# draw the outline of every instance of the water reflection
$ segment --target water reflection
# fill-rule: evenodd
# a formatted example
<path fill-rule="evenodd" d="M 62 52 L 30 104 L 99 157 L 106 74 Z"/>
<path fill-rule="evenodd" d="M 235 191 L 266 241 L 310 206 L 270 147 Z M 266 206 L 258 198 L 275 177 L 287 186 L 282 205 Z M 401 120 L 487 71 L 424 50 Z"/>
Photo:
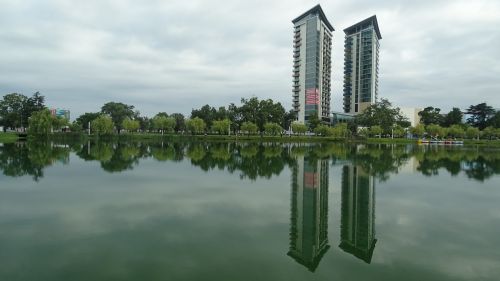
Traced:
<path fill-rule="evenodd" d="M 342 170 L 341 207 L 341 242 L 339 247 L 346 252 L 351 254 L 367 263 L 371 263 L 373 253 L 377 240 L 375 237 L 375 181 L 374 177 L 365 171 L 363 167 L 355 165 L 345 165 Z"/>
<path fill-rule="evenodd" d="M 292 169 L 291 202 L 290 243 L 288 255 L 311 271 L 315 271 L 323 256 L 330 247 L 328 244 L 328 180 L 329 160 L 320 160 L 311 156 L 298 156 L 296 165 Z"/>
<path fill-rule="evenodd" d="M 409 163 L 415 163 L 413 172 L 418 172 L 426 176 L 435 176 L 444 171 L 454 176 L 463 173 L 469 178 L 479 181 L 484 181 L 500 173 L 500 150 L 496 149 L 465 147 L 461 148 L 406 145 L 360 145 L 338 144 L 318 144 L 307 146 L 302 144 L 257 143 L 253 142 L 246 143 L 230 142 L 221 143 L 211 142 L 185 142 L 97 141 L 64 143 L 30 142 L 3 144 L 0 148 L 0 168 L 4 175 L 16 177 L 30 175 L 37 181 L 43 177 L 43 169 L 57 162 L 68 163 L 71 151 L 85 161 L 98 161 L 105 172 L 116 173 L 134 169 L 144 159 L 152 158 L 161 162 L 167 161 L 178 162 L 188 158 L 192 165 L 206 171 L 217 169 L 239 174 L 242 179 L 270 178 L 281 174 L 284 169 L 296 165 L 296 157 L 307 153 L 314 157 L 331 160 L 332 164 L 348 162 L 360 167 L 381 181 L 385 181 L 393 174 L 399 173 Z"/>

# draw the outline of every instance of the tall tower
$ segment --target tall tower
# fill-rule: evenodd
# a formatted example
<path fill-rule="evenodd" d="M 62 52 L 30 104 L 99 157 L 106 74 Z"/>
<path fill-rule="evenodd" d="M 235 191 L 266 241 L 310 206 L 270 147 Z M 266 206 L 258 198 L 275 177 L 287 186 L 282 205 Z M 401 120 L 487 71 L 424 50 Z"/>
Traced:
<path fill-rule="evenodd" d="M 379 40 L 382 40 L 376 16 L 375 15 L 348 28 L 344 29 L 345 37 L 344 80 L 344 112 L 353 114 L 357 114 L 362 112 L 369 106 L 373 104 L 377 101 L 378 95 L 379 44 Z"/>
<path fill-rule="evenodd" d="M 297 121 L 305 124 L 314 115 L 325 122 L 329 122 L 330 106 L 331 76 L 331 57 L 332 35 L 334 29 L 327 19 L 320 5 L 317 5 L 292 21 L 294 25 L 293 78 L 293 107 L 297 115 Z"/>
<path fill-rule="evenodd" d="M 292 176 L 291 211 L 290 234 L 290 246 L 288 255 L 311 271 L 315 271 L 323 256 L 330 247 L 328 243 L 328 175 L 329 161 L 317 159 L 310 156 L 299 156 L 297 160 L 297 166 L 293 167 Z"/>

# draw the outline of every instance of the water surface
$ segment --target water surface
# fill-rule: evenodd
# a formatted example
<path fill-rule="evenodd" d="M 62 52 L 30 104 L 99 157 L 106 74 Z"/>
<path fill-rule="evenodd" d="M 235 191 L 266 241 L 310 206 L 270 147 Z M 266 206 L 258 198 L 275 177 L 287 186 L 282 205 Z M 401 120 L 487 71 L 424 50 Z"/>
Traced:
<path fill-rule="evenodd" d="M 500 151 L 489 148 L 324 144 L 100 142 L 76 143 L 35 143 L 0 144 L 0 280 L 379 280 L 498 280 L 500 270 Z"/>

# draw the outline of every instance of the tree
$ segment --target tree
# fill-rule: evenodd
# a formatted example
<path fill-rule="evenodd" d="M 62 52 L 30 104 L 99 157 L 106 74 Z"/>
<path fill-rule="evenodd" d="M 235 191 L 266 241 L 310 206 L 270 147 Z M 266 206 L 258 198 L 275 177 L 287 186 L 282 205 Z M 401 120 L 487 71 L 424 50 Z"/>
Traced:
<path fill-rule="evenodd" d="M 382 127 L 378 125 L 373 125 L 375 126 L 370 127 L 370 135 L 372 136 L 376 136 L 378 135 L 380 139 L 381 137 L 381 136 L 383 132 L 383 131 Z"/>
<path fill-rule="evenodd" d="M 312 114 L 307 121 L 308 127 L 310 131 L 314 131 L 316 127 L 317 127 L 321 124 L 321 120 L 319 118 L 316 114 Z"/>
<path fill-rule="evenodd" d="M 230 129 L 231 122 L 230 120 L 226 118 L 227 119 L 213 121 L 212 130 L 217 132 L 220 134 L 228 134 Z"/>
<path fill-rule="evenodd" d="M 455 138 L 458 137 L 460 138 L 464 136 L 465 132 L 463 128 L 459 125 L 455 124 L 451 126 L 448 131 L 448 134 Z"/>
<path fill-rule="evenodd" d="M 489 118 L 494 116 L 496 112 L 495 111 L 491 106 L 489 106 L 485 103 L 481 103 L 476 105 L 471 105 L 468 109 L 466 113 L 470 115 L 470 116 L 471 117 L 467 118 L 467 122 L 471 125 L 480 129 L 483 129 L 487 127 L 487 122 Z"/>
<path fill-rule="evenodd" d="M 94 120 L 99 117 L 102 113 L 85 113 L 81 115 L 75 120 L 82 126 L 83 129 L 88 130 L 88 125 Z"/>
<path fill-rule="evenodd" d="M 29 125 L 28 132 L 29 134 L 40 135 L 44 135 L 46 136 L 51 133 L 52 129 L 53 119 L 49 110 L 45 109 L 40 111 L 39 111 L 32 114 L 29 120 Z"/>
<path fill-rule="evenodd" d="M 330 127 L 326 125 L 320 124 L 314 129 L 314 133 L 318 135 L 324 136 L 326 136 L 324 137 L 333 135 L 333 133 Z"/>
<path fill-rule="evenodd" d="M 423 136 L 425 132 L 425 126 L 422 124 L 418 124 L 417 126 L 413 127 L 410 128 L 410 132 L 418 137 L 423 137 Z"/>
<path fill-rule="evenodd" d="M 243 124 L 241 126 L 241 131 L 246 132 L 248 135 L 252 134 L 256 134 L 258 130 L 258 129 L 257 125 L 251 122 L 243 122 Z"/>
<path fill-rule="evenodd" d="M 205 121 L 200 118 L 196 117 L 191 119 L 186 120 L 186 126 L 187 130 L 191 132 L 192 134 L 201 133 L 205 130 L 206 126 L 206 125 Z"/>
<path fill-rule="evenodd" d="M 307 130 L 307 126 L 304 124 L 297 122 L 293 122 L 291 126 L 292 126 L 292 131 L 300 135 L 301 134 L 305 134 Z"/>
<path fill-rule="evenodd" d="M 65 127 L 69 125 L 69 120 L 63 117 L 57 116 L 53 116 L 51 115 L 52 128 L 55 130 L 60 130 Z"/>
<path fill-rule="evenodd" d="M 483 129 L 482 134 L 484 138 L 491 140 L 495 135 L 495 129 L 492 127 L 487 127 Z"/>
<path fill-rule="evenodd" d="M 126 118 L 134 119 L 133 118 L 137 115 L 134 111 L 134 106 L 128 105 L 121 103 L 111 102 L 109 102 L 102 106 L 101 111 L 101 112 L 110 116 L 119 134 L 122 128 L 123 122 Z"/>
<path fill-rule="evenodd" d="M 122 128 L 130 132 L 137 131 L 140 127 L 140 122 L 136 120 L 133 120 L 129 118 L 125 118 L 122 124 Z"/>
<path fill-rule="evenodd" d="M 441 109 L 439 108 L 435 108 L 431 106 L 428 107 L 424 108 L 425 109 L 421 111 L 417 114 L 420 116 L 420 122 L 427 126 L 427 125 L 434 124 L 442 124 L 444 120 L 444 116 L 440 113 Z"/>
<path fill-rule="evenodd" d="M 462 122 L 463 114 L 459 108 L 454 107 L 449 113 L 448 112 L 444 118 L 443 125 L 443 126 L 448 127 L 452 126 L 453 125 L 457 125 L 462 124 Z"/>
<path fill-rule="evenodd" d="M 15 93 L 10 94 L 6 94 L 0 102 L 0 119 L 1 125 L 7 128 L 16 128 L 23 127 L 23 123 L 26 124 L 24 119 L 23 112 L 23 107 L 26 103 L 27 97 L 21 94 Z"/>
<path fill-rule="evenodd" d="M 443 131 L 442 132 L 442 127 L 438 125 L 434 124 L 431 124 L 426 127 L 426 131 L 433 137 L 444 136 L 442 135 L 441 135 Z"/>
<path fill-rule="evenodd" d="M 500 128 L 500 111 L 497 111 L 488 121 L 488 126 L 491 126 L 496 128 Z"/>
<path fill-rule="evenodd" d="M 284 130 L 283 129 L 279 124 L 271 122 L 269 122 L 264 124 L 264 130 L 266 134 L 271 135 L 273 135 L 282 134 L 280 133 Z"/>
<path fill-rule="evenodd" d="M 285 113 L 283 117 L 283 120 L 282 125 L 284 129 L 289 130 L 295 119 L 296 121 L 297 117 L 297 114 L 295 110 L 293 109 L 291 109 L 291 110 Z"/>
<path fill-rule="evenodd" d="M 381 127 L 383 133 L 391 133 L 392 128 L 397 122 L 401 125 L 406 125 L 407 120 L 402 114 L 399 108 L 393 108 L 391 103 L 386 99 L 381 99 L 381 101 L 369 106 L 363 113 L 356 116 L 356 122 L 360 125 L 368 127 L 371 127 L 376 125 Z"/>
<path fill-rule="evenodd" d="M 405 132 L 405 129 L 401 126 L 399 125 L 395 125 L 392 131 L 393 135 L 393 136 L 397 137 L 401 137 L 404 136 Z"/>
<path fill-rule="evenodd" d="M 213 107 L 212 107 L 207 104 L 198 109 L 193 109 L 191 113 L 191 119 L 198 118 L 202 119 L 205 122 L 206 126 L 211 127 L 214 120 L 216 120 L 217 110 Z"/>
<path fill-rule="evenodd" d="M 166 117 L 163 115 L 156 115 L 152 120 L 153 128 L 157 130 L 160 130 L 162 134 L 166 131 L 171 133 L 174 129 L 175 125 L 175 118 L 171 117 Z"/>
<path fill-rule="evenodd" d="M 465 132 L 467 138 L 471 139 L 478 138 L 480 133 L 479 129 L 474 127 L 468 127 Z"/>
<path fill-rule="evenodd" d="M 184 131 L 185 129 L 185 118 L 183 114 L 179 113 L 174 113 L 169 116 L 175 119 L 175 123 L 174 130 L 177 132 Z"/>
<path fill-rule="evenodd" d="M 108 135 L 113 133 L 114 122 L 113 122 L 112 118 L 106 115 L 100 115 L 100 116 L 93 120 L 91 124 L 91 130 L 97 134 L 98 135 Z"/>

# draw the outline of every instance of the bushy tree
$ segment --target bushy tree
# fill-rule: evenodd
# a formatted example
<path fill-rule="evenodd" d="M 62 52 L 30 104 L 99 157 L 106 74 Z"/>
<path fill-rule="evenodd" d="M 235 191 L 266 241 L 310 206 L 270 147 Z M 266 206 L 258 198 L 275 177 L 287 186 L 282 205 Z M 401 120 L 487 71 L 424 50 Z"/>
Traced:
<path fill-rule="evenodd" d="M 383 132 L 383 131 L 382 127 L 378 125 L 375 125 L 370 127 L 370 135 L 373 136 L 377 136 L 378 134 L 379 138 L 380 138 Z"/>
<path fill-rule="evenodd" d="M 212 130 L 220 134 L 228 134 L 230 129 L 231 122 L 230 120 L 226 118 L 227 119 L 213 121 Z"/>
<path fill-rule="evenodd" d="M 140 127 L 140 122 L 136 120 L 133 120 L 129 118 L 125 118 L 122 124 L 122 128 L 130 132 L 137 131 Z"/>
<path fill-rule="evenodd" d="M 478 138 L 480 134 L 480 130 L 478 128 L 472 127 L 468 127 L 465 131 L 467 138 L 471 139 Z"/>
<path fill-rule="evenodd" d="M 110 116 L 119 134 L 122 128 L 123 122 L 126 118 L 132 119 L 137 115 L 134 111 L 134 106 L 122 103 L 112 102 L 108 102 L 101 107 L 101 112 Z"/>
<path fill-rule="evenodd" d="M 40 111 L 39 111 L 32 114 L 29 120 L 29 125 L 28 132 L 29 134 L 40 135 L 44 135 L 46 136 L 52 132 L 53 119 L 49 110 L 45 109 Z"/>
<path fill-rule="evenodd" d="M 378 126 L 382 129 L 382 133 L 391 133 L 392 128 L 395 124 L 399 122 L 401 124 L 407 122 L 406 118 L 402 114 L 399 108 L 393 108 L 391 103 L 386 99 L 381 99 L 381 101 L 369 106 L 364 112 L 356 116 L 356 122 L 360 125 L 368 127 Z"/>
<path fill-rule="evenodd" d="M 186 126 L 187 130 L 194 134 L 204 132 L 204 131 L 206 127 L 206 123 L 200 118 L 196 117 L 191 119 L 186 120 Z"/>
<path fill-rule="evenodd" d="M 112 118 L 106 115 L 102 115 L 92 121 L 91 126 L 91 130 L 98 135 L 108 135 L 113 133 L 114 125 Z"/>
<path fill-rule="evenodd" d="M 449 127 L 448 132 L 449 135 L 456 138 L 462 138 L 464 136 L 465 132 L 462 126 L 456 124 Z"/>
<path fill-rule="evenodd" d="M 405 134 L 405 129 L 400 125 L 395 125 L 392 130 L 393 136 L 398 137 L 403 137 Z"/>
<path fill-rule="evenodd" d="M 480 129 L 482 129 L 486 128 L 488 124 L 488 120 L 496 114 L 495 110 L 490 106 L 489 106 L 485 103 L 481 103 L 476 105 L 471 105 L 468 109 L 466 113 L 470 115 L 470 116 L 471 117 L 467 118 L 467 122 L 471 125 Z"/>
<path fill-rule="evenodd" d="M 318 135 L 325 136 L 329 136 L 333 135 L 333 133 L 330 127 L 326 125 L 320 124 L 314 129 L 314 133 Z"/>
<path fill-rule="evenodd" d="M 459 108 L 454 107 L 451 111 L 444 116 L 443 126 L 448 127 L 452 126 L 453 125 L 458 125 L 462 124 L 463 114 Z"/>
<path fill-rule="evenodd" d="M 163 115 L 156 115 L 152 120 L 153 128 L 157 130 L 161 131 L 162 135 L 165 131 L 168 132 L 173 132 L 176 122 L 175 118 L 171 117 L 166 117 Z"/>
<path fill-rule="evenodd" d="M 423 124 L 419 124 L 415 126 L 410 128 L 410 133 L 417 136 L 418 137 L 423 137 L 425 132 L 425 126 Z"/>
<path fill-rule="evenodd" d="M 271 122 L 269 122 L 264 124 L 264 130 L 266 134 L 271 135 L 277 135 L 282 133 L 283 129 L 279 124 Z"/>
<path fill-rule="evenodd" d="M 243 122 L 241 126 L 241 130 L 242 132 L 246 132 L 248 135 L 252 134 L 256 134 L 258 130 L 258 129 L 257 125 L 252 122 Z"/>
<path fill-rule="evenodd" d="M 88 130 L 89 123 L 90 123 L 101 115 L 103 113 L 85 113 L 81 115 L 75 120 L 82 126 L 83 129 Z"/>
<path fill-rule="evenodd" d="M 439 108 L 435 108 L 431 106 L 425 108 L 421 111 L 417 114 L 420 116 L 420 122 L 425 125 L 435 124 L 438 125 L 443 123 L 444 119 L 443 115 L 440 113 L 441 109 Z"/>
<path fill-rule="evenodd" d="M 305 134 L 307 130 L 307 126 L 306 125 L 299 122 L 293 122 L 291 126 L 292 127 L 292 131 L 297 134 Z"/>

